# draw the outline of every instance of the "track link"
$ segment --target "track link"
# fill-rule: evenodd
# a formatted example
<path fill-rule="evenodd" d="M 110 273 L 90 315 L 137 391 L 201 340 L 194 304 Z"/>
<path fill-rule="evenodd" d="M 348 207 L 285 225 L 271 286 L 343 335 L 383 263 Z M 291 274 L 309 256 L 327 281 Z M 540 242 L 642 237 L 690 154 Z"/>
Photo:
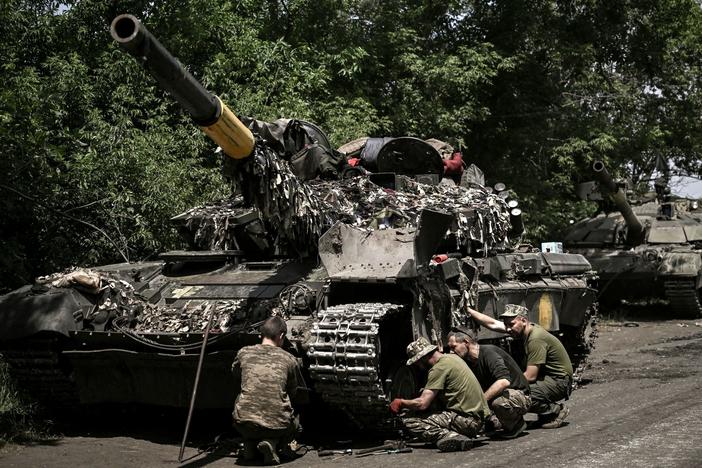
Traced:
<path fill-rule="evenodd" d="M 668 280 L 664 282 L 665 294 L 668 300 L 673 313 L 677 316 L 694 319 L 702 316 L 702 304 L 700 300 L 700 290 L 696 290 L 696 283 L 694 279 L 682 279 L 680 280 Z"/>
<path fill-rule="evenodd" d="M 578 343 L 574 349 L 570 350 L 571 359 L 574 366 L 573 381 L 572 385 L 574 389 L 580 387 L 583 382 L 583 376 L 589 366 L 589 362 L 592 351 L 595 347 L 598 334 L 598 323 L 599 319 L 598 308 L 598 304 L 594 303 L 588 310 L 584 322 L 576 339 Z"/>
<path fill-rule="evenodd" d="M 402 306 L 390 304 L 370 303 L 336 305 L 320 312 L 318 318 L 314 323 L 308 343 L 307 352 L 310 362 L 309 370 L 314 389 L 329 406 L 341 409 L 357 427 L 385 429 L 392 419 L 388 411 L 388 398 L 384 390 L 380 375 L 380 349 L 379 330 L 381 321 L 387 316 L 401 310 Z"/>

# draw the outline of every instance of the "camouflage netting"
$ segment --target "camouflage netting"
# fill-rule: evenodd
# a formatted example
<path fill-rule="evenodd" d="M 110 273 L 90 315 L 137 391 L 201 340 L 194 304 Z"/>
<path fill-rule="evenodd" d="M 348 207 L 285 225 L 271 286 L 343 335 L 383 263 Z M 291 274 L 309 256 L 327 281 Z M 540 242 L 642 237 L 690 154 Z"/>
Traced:
<path fill-rule="evenodd" d="M 207 310 L 208 304 L 187 302 L 181 307 L 154 305 L 140 297 L 129 282 L 93 270 L 76 268 L 38 278 L 36 283 L 48 285 L 55 288 L 74 288 L 82 292 L 94 302 L 92 310 L 83 317 L 75 317 L 91 327 L 103 326 L 107 329 L 122 328 L 144 333 L 197 333 L 205 330 L 209 317 Z M 276 312 L 277 301 L 258 301 L 252 305 L 246 298 L 236 300 L 220 300 L 209 303 L 214 316 L 211 328 L 211 333 L 221 333 L 228 332 L 251 321 L 263 320 L 271 314 Z"/>
<path fill-rule="evenodd" d="M 230 175 L 241 189 L 245 199 L 257 207 L 270 230 L 278 236 L 275 241 L 276 245 L 287 242 L 301 255 L 305 256 L 316 252 L 316 241 L 332 222 L 331 214 L 324 206 L 322 202 L 310 189 L 308 185 L 302 182 L 293 173 L 288 162 L 280 158 L 266 145 L 261 142 L 257 142 L 254 154 L 234 166 L 225 164 L 225 169 L 233 169 Z"/>
<path fill-rule="evenodd" d="M 468 240 L 480 242 L 486 250 L 496 245 L 506 237 L 509 226 L 509 219 L 504 201 L 500 198 L 480 189 L 466 188 L 454 185 L 428 185 L 419 183 L 409 178 L 401 176 L 403 187 L 402 191 L 388 190 L 374 184 L 367 178 L 360 177 L 339 181 L 312 181 L 308 183 L 319 199 L 323 200 L 327 210 L 333 214 L 336 220 L 362 228 L 381 229 L 411 226 L 416 227 L 421 211 L 425 209 L 451 213 L 455 216 L 456 220 L 452 229 L 461 244 Z"/>
<path fill-rule="evenodd" d="M 460 244 L 468 240 L 479 242 L 485 253 L 504 241 L 510 226 L 508 213 L 504 200 L 481 187 L 469 188 L 452 185 L 426 185 L 402 176 L 404 189 L 400 191 L 385 189 L 374 184 L 364 177 L 330 181 L 316 180 L 301 182 L 293 173 L 288 162 L 281 159 L 263 144 L 257 144 L 254 156 L 235 165 L 228 165 L 230 174 L 241 188 L 246 199 L 258 208 L 270 232 L 275 233 L 275 246 L 286 242 L 302 255 L 315 254 L 318 240 L 325 230 L 338 221 L 363 228 L 378 229 L 415 226 L 422 208 L 455 214 L 456 220 L 452 230 Z M 229 228 L 231 219 L 239 214 L 232 200 L 224 200 L 190 210 L 188 223 L 198 239 L 209 238 L 209 248 L 222 249 L 236 242 L 234 234 Z"/>
<path fill-rule="evenodd" d="M 222 200 L 218 202 L 210 203 L 190 209 L 182 215 L 186 220 L 186 227 L 192 234 L 192 243 L 202 249 L 217 250 L 227 250 L 240 248 L 232 231 L 234 223 L 243 216 L 250 212 L 251 208 L 241 207 L 242 201 L 240 196 L 235 198 Z"/>

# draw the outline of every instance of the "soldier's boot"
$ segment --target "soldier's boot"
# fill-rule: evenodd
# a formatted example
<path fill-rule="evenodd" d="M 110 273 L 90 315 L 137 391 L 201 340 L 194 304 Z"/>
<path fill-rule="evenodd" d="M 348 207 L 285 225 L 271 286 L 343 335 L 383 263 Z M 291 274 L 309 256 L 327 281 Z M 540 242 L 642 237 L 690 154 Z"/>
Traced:
<path fill-rule="evenodd" d="M 483 431 L 485 435 L 489 436 L 493 435 L 499 431 L 501 431 L 503 428 L 502 424 L 495 414 L 493 413 L 486 419 L 484 424 Z"/>
<path fill-rule="evenodd" d="M 243 443 L 243 448 L 241 452 L 241 456 L 242 460 L 247 461 L 251 461 L 255 459 L 258 454 L 256 442 L 251 440 L 245 440 Z"/>
<path fill-rule="evenodd" d="M 466 451 L 471 449 L 473 445 L 473 441 L 469 438 L 455 432 L 451 432 L 440 439 L 436 444 L 440 452 L 445 452 Z"/>
<path fill-rule="evenodd" d="M 503 439 L 512 439 L 517 437 L 528 428 L 525 420 L 522 418 L 513 428 L 507 429 L 506 428 L 502 431 L 496 434 L 499 437 Z"/>
<path fill-rule="evenodd" d="M 559 404 L 561 408 L 555 418 L 550 421 L 546 422 L 541 425 L 541 428 L 546 429 L 552 429 L 561 427 L 565 424 L 565 420 L 569 413 L 568 407 L 563 404 Z"/>
<path fill-rule="evenodd" d="M 280 460 L 277 453 L 277 439 L 266 439 L 261 441 L 257 445 L 257 449 L 263 456 L 263 461 L 264 465 L 276 465 L 280 464 Z"/>

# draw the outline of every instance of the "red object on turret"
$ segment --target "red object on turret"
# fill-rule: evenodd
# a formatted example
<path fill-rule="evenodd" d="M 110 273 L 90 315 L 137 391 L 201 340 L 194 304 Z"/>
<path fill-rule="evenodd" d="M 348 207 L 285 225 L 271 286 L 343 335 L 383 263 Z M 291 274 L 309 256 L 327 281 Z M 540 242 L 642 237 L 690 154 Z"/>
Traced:
<path fill-rule="evenodd" d="M 444 175 L 460 175 L 463 171 L 462 156 L 461 152 L 454 152 L 450 159 L 443 160 L 444 168 Z"/>

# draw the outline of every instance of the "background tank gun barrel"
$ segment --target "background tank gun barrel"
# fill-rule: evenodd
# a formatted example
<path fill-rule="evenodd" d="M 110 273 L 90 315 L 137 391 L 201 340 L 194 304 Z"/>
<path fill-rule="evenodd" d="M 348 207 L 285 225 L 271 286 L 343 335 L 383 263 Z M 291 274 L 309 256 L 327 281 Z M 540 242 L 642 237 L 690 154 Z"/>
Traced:
<path fill-rule="evenodd" d="M 161 87 L 171 94 L 208 136 L 218 144 L 227 155 L 235 159 L 244 159 L 252 153 L 254 146 L 254 138 L 251 132 L 218 97 L 207 91 L 145 27 L 137 18 L 129 14 L 122 14 L 113 19 L 110 30 L 112 36 L 122 49 L 134 56 L 159 83 Z"/>
<path fill-rule="evenodd" d="M 623 216 L 627 226 L 627 232 L 626 243 L 632 245 L 638 245 L 642 243 L 643 226 L 640 221 L 634 213 L 626 198 L 624 191 L 615 183 L 602 161 L 595 161 L 593 164 L 593 170 L 595 178 L 599 184 L 602 195 L 608 196 L 612 201 Z"/>

